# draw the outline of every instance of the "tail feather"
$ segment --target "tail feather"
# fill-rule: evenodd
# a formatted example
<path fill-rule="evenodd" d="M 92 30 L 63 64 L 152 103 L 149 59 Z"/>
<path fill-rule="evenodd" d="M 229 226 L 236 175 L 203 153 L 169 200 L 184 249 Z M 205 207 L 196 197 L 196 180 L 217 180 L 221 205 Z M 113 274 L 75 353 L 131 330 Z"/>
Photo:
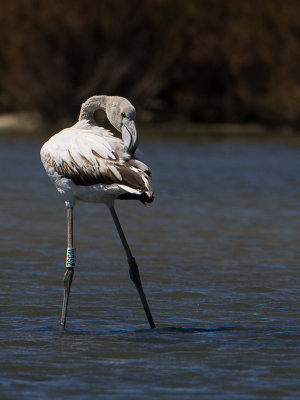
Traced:
<path fill-rule="evenodd" d="M 150 196 L 149 194 L 144 192 L 140 194 L 132 193 L 127 192 L 129 193 L 124 193 L 118 196 L 118 199 L 123 200 L 132 200 L 132 199 L 136 200 L 140 200 L 143 204 L 150 203 L 154 201 L 154 194 L 151 192 Z"/>

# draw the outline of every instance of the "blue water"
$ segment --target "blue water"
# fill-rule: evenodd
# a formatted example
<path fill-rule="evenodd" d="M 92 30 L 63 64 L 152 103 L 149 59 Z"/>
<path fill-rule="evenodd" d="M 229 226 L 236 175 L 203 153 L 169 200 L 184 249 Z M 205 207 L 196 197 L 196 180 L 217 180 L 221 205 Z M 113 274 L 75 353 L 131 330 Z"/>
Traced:
<path fill-rule="evenodd" d="M 153 330 L 149 329 L 136 291 L 129 278 L 126 259 L 108 210 L 102 205 L 78 203 L 75 209 L 75 245 L 77 249 L 77 264 L 71 295 L 66 332 L 59 332 L 66 239 L 66 214 L 64 205 L 42 168 L 39 158 L 40 141 L 0 141 L 0 171 L 1 175 L 0 218 L 1 384 L 1 399 L 192 399 L 298 399 L 300 395 L 300 317 L 299 313 L 300 213 L 300 140 L 202 140 L 185 142 L 156 140 L 143 142 L 141 138 L 144 159 L 152 168 L 156 201 L 147 207 L 133 201 L 117 203 L 116 208 L 140 268 L 143 284 L 157 327 Z"/>

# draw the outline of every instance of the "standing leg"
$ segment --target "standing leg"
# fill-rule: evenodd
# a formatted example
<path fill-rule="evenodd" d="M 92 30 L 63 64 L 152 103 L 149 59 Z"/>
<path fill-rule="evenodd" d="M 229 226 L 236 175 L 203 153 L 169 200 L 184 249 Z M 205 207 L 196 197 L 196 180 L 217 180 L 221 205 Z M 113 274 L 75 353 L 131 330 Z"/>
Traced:
<path fill-rule="evenodd" d="M 67 207 L 67 244 L 66 267 L 66 271 L 63 278 L 64 284 L 64 293 L 62 310 L 60 326 L 63 330 L 65 327 L 67 314 L 67 310 L 69 299 L 70 290 L 73 278 L 74 273 L 75 261 L 75 248 L 73 248 L 73 207 Z"/>
<path fill-rule="evenodd" d="M 125 236 L 119 221 L 118 217 L 114 208 L 114 206 L 111 206 L 110 209 L 111 214 L 119 234 L 122 243 L 124 248 L 127 255 L 129 267 L 129 274 L 131 279 L 135 285 L 137 289 L 145 311 L 149 324 L 151 328 L 155 328 L 155 324 L 152 317 L 143 289 L 141 281 L 138 267 L 129 247 L 128 243 Z"/>

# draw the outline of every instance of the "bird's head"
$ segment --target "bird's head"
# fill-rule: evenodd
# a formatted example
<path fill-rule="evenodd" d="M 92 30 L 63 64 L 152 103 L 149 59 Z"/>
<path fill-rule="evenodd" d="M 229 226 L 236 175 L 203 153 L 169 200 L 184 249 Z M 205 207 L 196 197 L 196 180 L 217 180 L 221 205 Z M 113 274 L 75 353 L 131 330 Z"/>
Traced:
<path fill-rule="evenodd" d="M 123 141 L 126 147 L 128 152 L 133 155 L 135 152 L 138 145 L 138 137 L 135 122 L 136 111 L 132 104 L 125 98 L 116 96 L 106 96 L 106 114 L 109 121 L 119 132 L 121 132 Z"/>

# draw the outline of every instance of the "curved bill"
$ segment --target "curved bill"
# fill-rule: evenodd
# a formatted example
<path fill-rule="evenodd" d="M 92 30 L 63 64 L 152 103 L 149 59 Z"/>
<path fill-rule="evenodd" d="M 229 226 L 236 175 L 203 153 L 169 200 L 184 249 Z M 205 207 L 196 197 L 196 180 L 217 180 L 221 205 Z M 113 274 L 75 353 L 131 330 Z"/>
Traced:
<path fill-rule="evenodd" d="M 136 128 L 135 123 L 133 120 L 129 120 L 128 118 L 124 118 L 122 121 L 122 135 L 123 141 L 126 147 L 128 152 L 133 155 L 135 152 L 137 148 L 138 144 L 138 137 Z"/>

